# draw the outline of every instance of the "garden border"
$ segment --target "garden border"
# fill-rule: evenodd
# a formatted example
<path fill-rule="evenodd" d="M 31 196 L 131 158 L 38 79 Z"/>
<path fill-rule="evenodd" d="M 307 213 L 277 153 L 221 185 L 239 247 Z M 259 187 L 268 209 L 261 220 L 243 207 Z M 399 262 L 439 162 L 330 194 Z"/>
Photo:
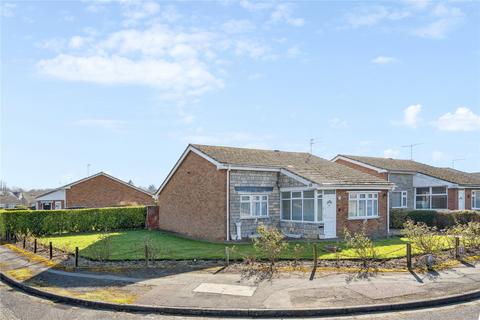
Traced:
<path fill-rule="evenodd" d="M 235 318 L 244 317 L 250 317 L 254 318 L 265 317 L 289 317 L 340 316 L 359 314 L 411 310 L 420 309 L 475 300 L 480 298 L 480 290 L 476 290 L 458 295 L 452 295 L 435 299 L 421 300 L 392 304 L 366 305 L 336 308 L 308 309 L 222 309 L 176 307 L 126 304 L 117 304 L 104 302 L 100 302 L 63 296 L 48 292 L 29 286 L 17 281 L 0 271 L 0 280 L 10 286 L 35 296 L 45 299 L 78 307 L 84 307 L 92 309 L 109 310 L 125 312 L 134 312 L 153 313 L 171 315 L 194 316 L 211 316 Z"/>

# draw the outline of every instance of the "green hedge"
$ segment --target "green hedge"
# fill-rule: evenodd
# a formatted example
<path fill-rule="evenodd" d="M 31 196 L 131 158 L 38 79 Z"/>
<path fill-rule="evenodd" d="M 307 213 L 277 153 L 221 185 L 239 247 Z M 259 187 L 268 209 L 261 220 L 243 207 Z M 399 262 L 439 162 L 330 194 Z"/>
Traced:
<path fill-rule="evenodd" d="M 103 208 L 55 210 L 28 210 L 0 211 L 0 234 L 3 239 L 8 234 L 31 234 L 37 236 L 57 234 L 71 232 L 107 231 L 127 229 L 142 228 L 145 226 L 146 213 L 146 207 L 122 207 L 118 208 Z"/>
<path fill-rule="evenodd" d="M 391 209 L 390 214 L 390 227 L 400 229 L 408 218 L 416 222 L 422 222 L 431 227 L 436 227 L 439 229 L 445 229 L 453 226 L 458 223 L 465 224 L 471 221 L 480 222 L 480 211 L 465 211 L 443 212 L 439 212 L 432 210 L 413 210 L 395 209 Z"/>

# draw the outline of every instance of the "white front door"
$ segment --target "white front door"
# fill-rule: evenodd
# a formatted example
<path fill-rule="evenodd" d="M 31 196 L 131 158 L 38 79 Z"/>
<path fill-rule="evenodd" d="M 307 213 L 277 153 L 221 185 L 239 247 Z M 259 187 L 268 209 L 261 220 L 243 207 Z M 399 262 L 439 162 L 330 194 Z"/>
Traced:
<path fill-rule="evenodd" d="M 324 233 L 324 238 L 336 238 L 336 195 L 335 190 L 325 190 L 323 193 L 323 211 Z"/>
<path fill-rule="evenodd" d="M 458 192 L 458 210 L 465 210 L 465 190 L 463 189 L 459 189 Z"/>

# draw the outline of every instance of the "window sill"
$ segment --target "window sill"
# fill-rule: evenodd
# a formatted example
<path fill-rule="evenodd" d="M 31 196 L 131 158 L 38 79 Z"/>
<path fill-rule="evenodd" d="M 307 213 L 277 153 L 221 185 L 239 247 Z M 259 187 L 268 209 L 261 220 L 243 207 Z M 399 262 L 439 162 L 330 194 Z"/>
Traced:
<path fill-rule="evenodd" d="M 261 216 L 255 217 L 251 216 L 253 217 L 240 217 L 241 220 L 247 220 L 262 219 L 267 219 L 270 217 L 268 216 Z"/>
<path fill-rule="evenodd" d="M 307 221 L 291 220 L 287 220 L 281 219 L 280 222 L 285 222 L 296 223 L 313 224 L 319 224 L 323 225 L 324 224 L 323 220 L 322 222 L 318 221 Z"/>
<path fill-rule="evenodd" d="M 391 207 L 391 209 L 405 209 L 409 208 L 406 206 L 404 207 Z"/>
<path fill-rule="evenodd" d="M 348 217 L 348 220 L 363 220 L 378 219 L 381 217 L 377 216 L 369 216 L 367 217 Z"/>

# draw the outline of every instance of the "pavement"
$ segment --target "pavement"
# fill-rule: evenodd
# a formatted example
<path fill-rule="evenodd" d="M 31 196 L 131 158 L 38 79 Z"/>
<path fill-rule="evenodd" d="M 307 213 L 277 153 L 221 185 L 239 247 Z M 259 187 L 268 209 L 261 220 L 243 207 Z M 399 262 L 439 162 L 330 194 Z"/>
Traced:
<path fill-rule="evenodd" d="M 352 273 L 317 272 L 314 281 L 309 281 L 309 274 L 298 272 L 283 273 L 274 280 L 257 283 L 251 279 L 242 279 L 242 274 L 230 272 L 219 272 L 218 268 L 210 268 L 187 272 L 159 272 L 155 275 L 139 272 L 126 274 L 102 272 L 69 272 L 50 268 L 38 261 L 33 261 L 3 246 L 0 246 L 0 271 L 31 286 L 55 293 L 84 299 L 141 305 L 227 309 L 295 309 L 316 308 L 349 307 L 365 305 L 388 304 L 431 299 L 464 293 L 480 289 L 480 271 L 478 266 L 466 265 L 442 271 L 420 274 L 413 274 L 406 272 L 394 272 L 381 273 L 365 278 L 358 278 Z"/>
<path fill-rule="evenodd" d="M 124 320 L 193 320 L 198 319 L 193 317 L 163 315 L 143 313 L 132 313 L 113 311 L 98 310 L 66 305 L 35 297 L 10 288 L 6 285 L 0 282 L 0 320 L 49 320 L 53 319 L 60 320 L 80 319 L 85 320 L 105 320 L 109 319 Z M 480 313 L 480 301 L 476 300 L 471 302 L 427 309 L 397 312 L 380 313 L 342 317 L 341 320 L 457 320 L 478 320 Z M 327 320 L 340 319 L 331 317 L 325 318 L 307 318 L 310 319 L 320 319 Z M 216 320 L 221 318 L 201 318 L 200 320 Z"/>

